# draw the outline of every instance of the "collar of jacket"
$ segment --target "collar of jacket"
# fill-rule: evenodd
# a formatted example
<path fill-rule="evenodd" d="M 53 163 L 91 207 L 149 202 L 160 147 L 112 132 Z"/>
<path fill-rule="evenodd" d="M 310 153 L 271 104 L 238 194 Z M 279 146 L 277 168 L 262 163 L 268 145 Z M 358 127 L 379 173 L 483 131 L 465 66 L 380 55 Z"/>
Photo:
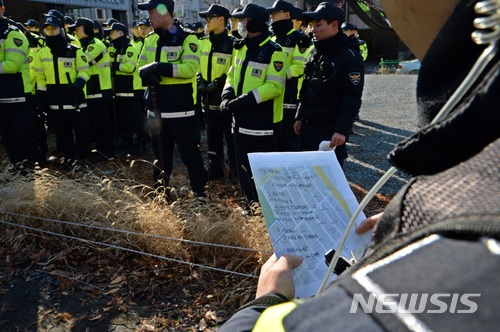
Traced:
<path fill-rule="evenodd" d="M 318 41 L 313 42 L 315 47 L 317 51 L 325 55 L 329 56 L 333 56 L 337 54 L 347 42 L 347 38 L 344 33 L 339 31 L 336 35 L 330 38 L 324 40 Z"/>
<path fill-rule="evenodd" d="M 275 22 L 271 24 L 274 34 L 278 37 L 282 36 L 286 36 L 293 28 L 293 24 L 292 20 L 286 19 L 288 20 L 283 20 Z"/>
<path fill-rule="evenodd" d="M 111 44 L 118 50 L 119 48 L 126 47 L 129 43 L 129 39 L 125 36 L 123 36 L 111 41 Z"/>
<path fill-rule="evenodd" d="M 245 43 L 248 49 L 251 50 L 256 49 L 262 45 L 270 36 L 270 33 L 267 31 L 259 35 L 252 38 L 245 38 Z"/>
<path fill-rule="evenodd" d="M 218 44 L 224 40 L 228 37 L 228 31 L 226 30 L 222 31 L 224 32 L 217 34 L 212 33 L 214 32 L 210 32 L 209 37 L 210 42 L 213 44 Z"/>
<path fill-rule="evenodd" d="M 81 45 L 84 50 L 86 50 L 86 48 L 87 48 L 89 44 L 91 44 L 94 38 L 94 37 L 89 36 L 84 38 L 83 38 L 79 40 Z"/>

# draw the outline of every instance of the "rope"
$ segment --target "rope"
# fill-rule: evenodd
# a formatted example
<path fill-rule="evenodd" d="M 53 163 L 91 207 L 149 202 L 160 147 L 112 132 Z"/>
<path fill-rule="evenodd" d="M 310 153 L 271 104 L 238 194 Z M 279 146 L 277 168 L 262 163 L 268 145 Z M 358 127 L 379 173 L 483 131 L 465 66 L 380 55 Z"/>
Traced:
<path fill-rule="evenodd" d="M 267 250 L 263 250 L 233 246 L 218 244 L 204 242 L 184 239 L 171 237 L 167 237 L 158 235 L 142 233 L 99 226 L 96 226 L 60 220 L 21 214 L 14 213 L 2 211 L 0 213 L 7 215 L 18 217 L 23 217 L 45 221 L 63 224 L 73 226 L 77 226 L 100 230 L 108 231 L 130 235 L 144 236 L 153 238 L 158 239 L 162 239 L 166 240 L 183 242 L 193 244 L 231 249 L 265 253 L 272 254 L 273 252 Z"/>
<path fill-rule="evenodd" d="M 58 236 L 87 243 L 111 248 L 130 252 L 168 261 L 170 261 L 195 267 L 212 270 L 225 273 L 237 275 L 244 277 L 248 277 L 257 279 L 258 276 L 222 269 L 184 261 L 159 255 L 154 254 L 132 249 L 101 242 L 79 238 L 74 236 L 66 235 L 46 230 L 36 228 L 24 225 L 17 224 L 0 219 L 0 223 L 16 227 L 27 229 L 32 231 L 36 231 L 51 235 Z"/>

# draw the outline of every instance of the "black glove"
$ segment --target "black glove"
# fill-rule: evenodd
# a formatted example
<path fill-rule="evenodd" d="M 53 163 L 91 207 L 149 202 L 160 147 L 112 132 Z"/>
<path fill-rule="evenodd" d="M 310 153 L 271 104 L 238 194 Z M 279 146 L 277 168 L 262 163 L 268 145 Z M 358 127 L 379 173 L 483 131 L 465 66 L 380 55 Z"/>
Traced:
<path fill-rule="evenodd" d="M 206 87 L 206 92 L 211 93 L 215 92 L 218 88 L 222 87 L 225 83 L 227 75 L 225 74 L 222 75 L 222 76 L 215 79 L 209 84 Z"/>
<path fill-rule="evenodd" d="M 82 78 L 77 78 L 74 83 L 70 84 L 66 89 L 68 92 L 73 101 L 73 106 L 77 107 L 83 103 L 85 99 L 85 94 L 84 96 L 83 88 L 85 85 L 86 81 Z"/>
<path fill-rule="evenodd" d="M 197 75 L 197 89 L 199 93 L 203 95 L 207 92 L 206 87 L 207 89 L 207 82 L 202 76 L 199 72 Z"/>
<path fill-rule="evenodd" d="M 120 62 L 115 61 L 110 64 L 112 64 L 111 67 L 112 71 L 115 72 L 120 71 Z"/>
<path fill-rule="evenodd" d="M 150 85 L 158 85 L 161 79 L 158 73 L 157 74 L 158 68 L 158 62 L 155 62 L 144 66 L 140 68 L 139 73 L 140 77 L 144 80 L 143 81 Z"/>
<path fill-rule="evenodd" d="M 249 93 L 240 96 L 228 102 L 227 107 L 229 112 L 232 113 L 236 113 L 241 110 L 257 104 L 257 103 L 253 94 L 254 93 Z"/>

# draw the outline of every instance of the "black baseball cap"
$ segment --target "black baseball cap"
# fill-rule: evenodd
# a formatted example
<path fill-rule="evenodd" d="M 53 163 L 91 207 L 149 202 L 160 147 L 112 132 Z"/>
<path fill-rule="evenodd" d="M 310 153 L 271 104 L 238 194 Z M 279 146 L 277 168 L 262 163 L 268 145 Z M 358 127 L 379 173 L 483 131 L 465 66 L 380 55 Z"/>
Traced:
<path fill-rule="evenodd" d="M 200 17 L 205 18 L 208 16 L 212 16 L 212 15 L 225 17 L 227 19 L 230 15 L 230 14 L 229 10 L 222 6 L 217 4 L 212 4 L 208 9 L 207 11 L 201 12 L 199 14 Z"/>
<path fill-rule="evenodd" d="M 238 19 L 247 17 L 256 20 L 263 22 L 265 22 L 269 21 L 269 14 L 265 7 L 263 7 L 253 3 L 248 3 L 242 10 L 237 12 L 237 13 L 232 14 L 231 16 Z"/>
<path fill-rule="evenodd" d="M 149 0 L 149 1 L 141 3 L 138 4 L 138 9 L 141 10 L 150 10 L 156 8 L 161 5 L 165 6 L 167 10 L 170 14 L 172 14 L 174 10 L 174 5 L 175 5 L 173 0 Z"/>
<path fill-rule="evenodd" d="M 294 8 L 294 7 L 291 3 L 283 0 L 276 0 L 272 6 L 272 7 L 267 8 L 268 13 L 281 11 L 290 12 L 291 15 Z"/>
<path fill-rule="evenodd" d="M 303 15 L 304 20 L 309 21 L 324 19 L 334 20 L 338 21 L 340 26 L 344 22 L 345 18 L 345 14 L 343 10 L 339 8 L 335 5 L 327 2 L 323 2 L 319 4 L 314 12 L 304 12 Z"/>
<path fill-rule="evenodd" d="M 87 27 L 93 30 L 94 28 L 94 22 L 90 19 L 83 17 L 81 17 L 77 19 L 75 23 L 67 27 L 70 31 L 74 31 L 77 27 L 84 26 L 82 27 Z"/>
<path fill-rule="evenodd" d="M 134 28 L 138 26 L 139 26 L 140 22 L 139 20 L 134 20 L 132 23 L 132 28 Z"/>
<path fill-rule="evenodd" d="M 128 29 L 124 24 L 117 22 L 116 22 L 112 24 L 110 28 L 103 29 L 106 31 L 111 31 L 115 30 L 124 32 L 125 35 L 129 34 L 128 33 Z"/>
<path fill-rule="evenodd" d="M 26 23 L 24 23 L 25 26 L 30 27 L 36 27 L 40 28 L 41 27 L 39 22 L 33 19 L 28 19 Z"/>
<path fill-rule="evenodd" d="M 140 18 L 138 25 L 144 25 L 150 27 L 151 25 L 151 23 L 149 19 L 147 18 L 142 18 L 141 20 Z"/>

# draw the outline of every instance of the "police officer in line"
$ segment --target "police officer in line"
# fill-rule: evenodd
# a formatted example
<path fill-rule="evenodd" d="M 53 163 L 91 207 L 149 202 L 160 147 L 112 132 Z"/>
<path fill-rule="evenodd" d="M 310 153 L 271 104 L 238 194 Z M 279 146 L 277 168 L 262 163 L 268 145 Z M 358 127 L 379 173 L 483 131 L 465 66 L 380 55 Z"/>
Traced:
<path fill-rule="evenodd" d="M 66 34 L 73 35 L 72 30 L 71 32 L 68 28 L 69 26 L 74 24 L 75 22 L 73 18 L 69 16 L 65 15 L 67 16 L 64 16 L 64 25 L 66 33 Z"/>
<path fill-rule="evenodd" d="M 54 9 L 50 9 L 47 14 L 44 15 L 47 15 L 54 16 L 64 24 L 65 20 L 66 20 L 64 15 L 60 12 Z M 66 30 L 63 35 L 69 42 L 70 43 L 76 46 L 81 47 L 81 45 L 78 39 L 74 37 L 71 33 L 66 33 Z"/>
<path fill-rule="evenodd" d="M 348 22 L 344 22 L 341 27 L 343 33 L 347 36 L 349 45 L 354 49 L 360 52 L 361 56 L 362 54 L 363 61 L 365 61 L 368 55 L 368 50 L 367 46 L 366 41 L 359 39 L 358 30 L 357 26 L 353 24 Z"/>
<path fill-rule="evenodd" d="M 140 78 L 136 67 L 140 50 L 133 46 L 130 40 L 127 36 L 128 30 L 124 24 L 118 23 L 113 23 L 109 29 L 108 33 L 112 44 L 108 49 L 111 60 L 111 69 L 113 82 L 115 101 L 115 109 L 114 113 L 115 117 L 113 123 L 117 128 L 113 131 L 121 137 L 121 141 L 122 147 L 126 148 L 128 153 L 139 154 L 145 152 L 146 144 L 148 140 L 144 127 L 144 118 L 141 110 L 142 86 Z"/>
<path fill-rule="evenodd" d="M 239 7 L 235 7 L 237 8 L 234 8 L 229 19 L 229 24 L 230 32 L 229 30 L 230 35 L 231 35 L 237 39 L 243 39 L 243 37 L 239 34 L 238 29 L 238 19 L 232 15 L 240 11 L 242 9 Z"/>
<path fill-rule="evenodd" d="M 140 18 L 138 25 L 138 29 L 140 36 L 142 39 L 142 41 L 154 30 L 151 24 L 151 21 L 147 18 L 142 18 L 141 20 Z"/>
<path fill-rule="evenodd" d="M 90 151 L 88 115 L 85 100 L 85 85 L 90 77 L 90 68 L 82 50 L 69 42 L 65 35 L 64 23 L 62 15 L 53 15 L 56 11 L 51 9 L 50 14 L 45 15 L 43 29 L 46 36 L 46 45 L 39 50 L 34 59 L 37 84 L 36 98 L 39 109 L 44 110 L 50 115 L 55 131 L 59 149 L 64 155 L 63 167 L 73 167 L 76 163 L 83 162 L 88 156 Z"/>
<path fill-rule="evenodd" d="M 40 30 L 41 26 L 39 22 L 33 19 L 28 19 L 24 25 L 26 29 L 32 33 L 40 36 L 41 34 Z"/>
<path fill-rule="evenodd" d="M 272 31 L 274 32 L 273 40 L 281 46 L 287 57 L 286 70 L 286 81 L 283 105 L 283 111 L 282 134 L 278 143 L 279 151 L 299 151 L 300 147 L 300 142 L 299 137 L 294 131 L 293 126 L 295 122 L 295 115 L 297 110 L 298 100 L 298 88 L 299 78 L 303 76 L 306 52 L 310 46 L 310 42 L 309 38 L 294 29 L 291 17 L 294 7 L 291 3 L 283 0 L 276 0 L 271 8 L 266 8 L 270 14 Z"/>
<path fill-rule="evenodd" d="M 361 105 L 361 101 L 364 83 L 364 68 L 360 53 L 349 46 L 346 36 L 342 33 L 341 28 L 345 16 L 344 11 L 331 3 L 322 2 L 314 12 L 304 14 L 304 18 L 312 23 L 312 28 L 314 48 L 311 52 L 305 68 L 303 85 L 300 94 L 300 102 L 294 127 L 295 131 L 301 138 L 301 150 L 306 151 L 317 151 L 322 141 L 330 141 L 330 148 L 336 147 L 335 152 L 341 166 L 347 157 L 347 152 L 345 144 Z"/>
<path fill-rule="evenodd" d="M 11 24 L 9 20 L 3 16 L 5 9 L 2 0 L 0 0 L 0 135 L 12 165 L 19 166 L 24 162 L 24 166 L 32 168 L 37 163 L 42 163 L 43 159 L 41 151 L 35 135 L 34 113 L 31 104 L 31 87 L 29 73 L 28 57 L 29 47 L 28 41 L 24 34 Z"/>
<path fill-rule="evenodd" d="M 234 138 L 231 131 L 232 118 L 230 114 L 224 114 L 220 112 L 221 95 L 233 57 L 233 44 L 236 39 L 228 34 L 226 27 L 230 14 L 229 10 L 219 5 L 215 4 L 209 7 L 207 11 L 198 14 L 205 19 L 208 36 L 200 40 L 201 56 L 200 64 L 201 70 L 198 76 L 198 90 L 202 97 L 203 108 L 206 114 L 209 167 L 208 173 L 209 179 L 216 179 L 224 176 L 224 139 L 226 143 L 229 163 L 229 171 L 228 178 L 235 183 L 237 177 L 236 160 L 234 146 Z"/>
<path fill-rule="evenodd" d="M 140 52 L 141 46 L 137 46 L 139 42 L 140 43 L 142 39 L 142 38 L 139 31 L 139 25 L 140 21 L 138 20 L 134 20 L 132 24 L 131 30 L 132 34 L 131 44 L 139 49 Z"/>
<path fill-rule="evenodd" d="M 271 40 L 271 36 L 267 24 L 270 15 L 265 8 L 250 2 L 242 10 L 232 15 L 239 19 L 238 26 L 239 33 L 245 38 L 244 43 L 238 44 L 232 66 L 229 72 L 222 96 L 221 112 L 234 114 L 234 133 L 235 137 L 238 167 L 238 178 L 249 204 L 259 201 L 253 182 L 247 154 L 253 152 L 265 152 L 278 151 L 278 140 L 281 134 L 281 124 L 283 116 L 283 101 L 287 59 L 285 53 L 279 45 Z"/>
<path fill-rule="evenodd" d="M 104 30 L 103 32 L 102 24 L 97 20 L 92 20 L 93 24 L 94 36 L 100 40 L 102 41 L 104 37 Z"/>
<path fill-rule="evenodd" d="M 96 142 L 95 147 L 99 154 L 99 158 L 104 159 L 112 157 L 114 153 L 114 145 L 112 133 L 111 112 L 109 106 L 112 99 L 112 88 L 110 62 L 110 57 L 107 48 L 102 41 L 95 37 L 94 32 L 94 26 L 93 21 L 87 18 L 81 17 L 76 20 L 75 24 L 69 27 L 70 31 L 74 31 L 82 46 L 83 51 L 90 67 L 91 76 L 87 83 L 87 101 L 89 113 L 91 133 L 91 140 Z"/>
<path fill-rule="evenodd" d="M 173 156 L 174 144 L 178 147 L 182 162 L 186 165 L 193 193 L 202 201 L 205 196 L 205 185 L 207 181 L 207 175 L 199 146 L 201 137 L 198 120 L 195 111 L 195 105 L 197 96 L 196 85 L 196 75 L 200 68 L 200 57 L 199 42 L 196 36 L 186 33 L 179 25 L 174 23 L 174 0 L 150 0 L 139 5 L 139 10 L 147 10 L 155 32 L 147 36 L 138 63 L 139 72 L 142 79 L 149 83 L 146 95 L 152 145 L 155 156 L 159 162 L 159 166 L 154 169 L 153 177 L 157 187 L 168 187 L 173 165 Z"/>

